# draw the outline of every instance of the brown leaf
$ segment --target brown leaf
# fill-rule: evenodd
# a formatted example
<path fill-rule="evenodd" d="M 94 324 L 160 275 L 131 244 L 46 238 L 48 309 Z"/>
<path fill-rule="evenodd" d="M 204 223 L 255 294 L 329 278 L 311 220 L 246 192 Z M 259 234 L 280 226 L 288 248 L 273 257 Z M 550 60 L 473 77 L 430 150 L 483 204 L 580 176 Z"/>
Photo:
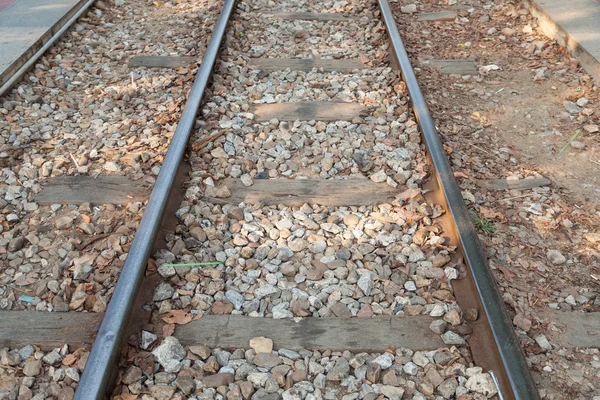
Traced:
<path fill-rule="evenodd" d="M 173 333 L 175 328 L 175 324 L 165 324 L 162 329 L 163 337 L 173 336 L 172 335 Z"/>
<path fill-rule="evenodd" d="M 62 364 L 66 366 L 70 366 L 74 364 L 77 360 L 77 355 L 73 354 L 67 354 L 63 360 L 62 359 Z"/>
<path fill-rule="evenodd" d="M 506 279 L 510 282 L 512 282 L 514 280 L 515 276 L 515 274 L 508 268 L 504 266 L 500 265 L 498 267 L 500 271 L 504 274 L 505 279 Z"/>
<path fill-rule="evenodd" d="M 492 209 L 481 206 L 479 208 L 479 212 L 482 217 L 489 219 L 497 219 L 498 221 L 502 221 L 505 219 L 504 218 L 503 214 L 497 211 L 492 210 Z"/>
<path fill-rule="evenodd" d="M 189 323 L 192 319 L 192 314 L 188 313 L 183 310 L 171 310 L 166 316 L 161 319 L 168 324 L 180 324 L 180 325 Z"/>
<path fill-rule="evenodd" d="M 418 188 L 411 188 L 404 191 L 397 195 L 396 194 L 396 198 L 399 200 L 406 201 L 414 198 L 421 194 L 421 190 Z"/>

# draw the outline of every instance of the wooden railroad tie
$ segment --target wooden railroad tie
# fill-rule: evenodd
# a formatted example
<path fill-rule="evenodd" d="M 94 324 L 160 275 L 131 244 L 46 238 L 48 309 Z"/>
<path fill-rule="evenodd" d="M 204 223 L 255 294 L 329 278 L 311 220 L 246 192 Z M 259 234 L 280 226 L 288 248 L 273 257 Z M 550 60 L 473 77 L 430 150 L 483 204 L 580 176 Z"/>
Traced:
<path fill-rule="evenodd" d="M 376 183 L 368 179 L 329 180 L 311 179 L 256 179 L 252 186 L 247 187 L 238 179 L 228 178 L 218 183 L 228 187 L 231 193 L 229 198 L 210 198 L 211 202 L 217 203 L 236 204 L 243 202 L 254 204 L 259 203 L 266 205 L 273 205 L 282 204 L 290 206 L 300 206 L 306 203 L 328 206 L 364 206 L 388 203 L 394 200 L 396 195 L 401 192 L 401 188 L 393 188 L 385 183 Z"/>
<path fill-rule="evenodd" d="M 317 59 L 313 58 L 303 59 L 281 58 L 251 58 L 249 65 L 252 68 L 267 71 L 276 71 L 288 69 L 299 71 L 311 71 L 314 67 L 325 72 L 351 72 L 355 70 L 360 70 L 368 68 L 357 59 Z"/>
<path fill-rule="evenodd" d="M 441 11 L 439 12 L 420 13 L 417 18 L 418 21 L 453 21 L 457 16 L 457 11 Z"/>
<path fill-rule="evenodd" d="M 162 68 L 172 68 L 185 67 L 195 63 L 199 63 L 201 59 L 194 57 L 170 56 L 154 56 L 136 55 L 128 63 L 129 68 L 138 67 L 144 67 L 151 68 L 155 67 Z"/>
<path fill-rule="evenodd" d="M 427 67 L 439 69 L 443 73 L 447 74 L 470 75 L 477 75 L 479 71 L 476 64 L 471 60 L 431 60 L 427 63 L 423 65 Z"/>
<path fill-rule="evenodd" d="M 272 119 L 277 119 L 281 121 L 290 121 L 303 120 L 308 121 L 312 120 L 325 121 L 350 121 L 356 117 L 363 117 L 369 115 L 369 108 L 355 103 L 333 102 L 296 102 L 294 103 L 278 103 L 254 105 L 250 110 L 255 116 L 255 122 L 266 122 Z"/>
<path fill-rule="evenodd" d="M 276 19 L 298 20 L 319 21 L 345 21 L 353 19 L 352 17 L 349 17 L 341 13 L 323 13 L 301 12 L 264 12 L 263 15 Z"/>
<path fill-rule="evenodd" d="M 132 202 L 145 201 L 149 197 L 150 191 L 150 185 L 142 181 L 134 181 L 125 176 L 99 176 L 95 178 L 91 176 L 64 176 L 62 177 L 52 177 L 42 182 L 43 188 L 36 196 L 35 201 L 41 205 L 62 204 L 74 204 L 78 205 L 83 203 L 102 204 L 121 204 L 125 205 Z"/>

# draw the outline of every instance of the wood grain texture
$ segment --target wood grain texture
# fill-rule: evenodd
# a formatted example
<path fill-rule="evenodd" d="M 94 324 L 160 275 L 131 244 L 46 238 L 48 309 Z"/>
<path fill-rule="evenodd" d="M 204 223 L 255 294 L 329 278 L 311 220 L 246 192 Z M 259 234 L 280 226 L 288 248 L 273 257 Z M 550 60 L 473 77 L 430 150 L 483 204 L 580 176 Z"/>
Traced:
<path fill-rule="evenodd" d="M 477 66 L 472 60 L 430 60 L 427 66 L 439 69 L 443 73 L 449 74 L 470 75 L 475 75 L 479 73 Z"/>
<path fill-rule="evenodd" d="M 149 197 L 150 191 L 150 185 L 144 182 L 138 181 L 133 181 L 129 178 L 125 176 L 99 176 L 96 178 L 89 176 L 67 176 L 63 177 L 53 177 L 46 180 L 42 183 L 43 188 L 37 195 L 35 200 L 41 205 L 62 204 L 80 204 L 84 203 L 101 204 L 127 204 L 131 202 L 144 201 Z"/>
<path fill-rule="evenodd" d="M 171 68 L 184 67 L 189 65 L 193 63 L 198 63 L 199 59 L 195 57 L 164 56 L 149 56 L 140 55 L 132 57 L 128 64 L 129 67 L 145 67 L 150 68 L 154 67 L 165 68 Z"/>
<path fill-rule="evenodd" d="M 441 11 L 439 12 L 420 13 L 417 17 L 418 21 L 453 21 L 457 16 L 457 11 Z"/>
<path fill-rule="evenodd" d="M 325 121 L 351 121 L 353 118 L 366 116 L 369 112 L 367 108 L 361 105 L 354 103 L 330 102 L 300 102 L 296 103 L 284 103 L 262 104 L 256 105 L 251 108 L 251 112 L 255 115 L 255 122 L 265 122 L 275 118 L 281 121 L 290 121 L 303 120 L 308 121 L 312 120 Z"/>
<path fill-rule="evenodd" d="M 266 16 L 271 16 L 269 17 L 279 19 L 298 20 L 328 21 L 344 21 L 353 19 L 341 13 L 323 13 L 301 12 L 271 12 L 269 13 L 262 13 Z"/>
<path fill-rule="evenodd" d="M 479 186 L 487 188 L 489 190 L 511 190 L 509 189 L 523 190 L 530 189 L 538 187 L 550 185 L 551 181 L 544 177 L 539 178 L 528 179 L 510 180 L 503 179 L 489 180 L 482 180 L 478 181 Z"/>
<path fill-rule="evenodd" d="M 559 331 L 548 338 L 552 345 L 570 348 L 579 347 L 587 348 L 592 347 L 597 348 L 600 344 L 600 312 L 583 313 L 579 312 L 568 312 L 555 310 L 557 311 L 545 311 L 543 314 L 544 318 L 556 325 Z"/>
<path fill-rule="evenodd" d="M 225 185 L 230 189 L 232 196 L 223 199 L 211 198 L 211 202 L 218 203 L 237 204 L 244 202 L 252 204 L 261 203 L 265 205 L 273 205 L 282 204 L 292 206 L 300 206 L 306 203 L 330 206 L 360 206 L 374 205 L 391 202 L 402 189 L 398 188 L 393 188 L 385 183 L 376 183 L 366 179 L 333 180 L 303 179 L 257 179 L 252 186 L 247 187 L 238 179 L 229 178 L 219 182 L 219 186 Z"/>
<path fill-rule="evenodd" d="M 288 69 L 300 71 L 310 71 L 314 68 L 321 69 L 326 72 L 351 72 L 357 69 L 361 70 L 367 68 L 369 68 L 356 59 L 316 59 L 312 58 L 306 59 L 278 58 L 254 58 L 250 60 L 249 67 L 267 71 L 276 71 Z"/>
<path fill-rule="evenodd" d="M 367 318 L 304 318 L 297 322 L 291 319 L 256 318 L 236 315 L 206 315 L 201 319 L 176 327 L 174 335 L 184 345 L 203 344 L 212 347 L 227 349 L 249 348 L 249 340 L 254 337 L 263 336 L 272 339 L 275 349 L 282 348 L 296 350 L 300 349 L 363 352 L 381 352 L 392 346 L 407 348 L 414 350 L 429 350 L 444 346 L 439 336 L 427 328 L 433 319 L 427 316 L 407 317 L 396 317 L 382 316 Z"/>
<path fill-rule="evenodd" d="M 78 312 L 56 313 L 32 311 L 0 311 L 0 348 L 6 347 L 19 348 L 30 344 L 38 346 L 45 350 L 50 350 L 67 344 L 71 346 L 78 347 L 92 344 L 96 333 L 98 330 L 104 314 L 98 313 L 86 313 Z"/>

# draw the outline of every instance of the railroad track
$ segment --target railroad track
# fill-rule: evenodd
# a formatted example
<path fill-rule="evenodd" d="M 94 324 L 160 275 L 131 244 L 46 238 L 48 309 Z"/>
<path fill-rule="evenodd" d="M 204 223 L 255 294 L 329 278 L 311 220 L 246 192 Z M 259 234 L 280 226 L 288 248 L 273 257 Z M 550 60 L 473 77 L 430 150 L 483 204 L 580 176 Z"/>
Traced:
<path fill-rule="evenodd" d="M 78 383 L 68 371 L 77 399 L 99 399 L 111 392 L 114 398 L 285 398 L 473 398 L 534 399 L 538 397 L 470 219 L 405 50 L 387 0 L 365 5 L 323 2 L 269 4 L 226 0 L 199 68 L 105 313 L 68 313 L 59 321 L 43 316 L 45 326 L 52 326 L 54 338 L 69 324 L 64 342 L 79 343 L 88 340 L 75 328 L 102 321 L 84 369 L 76 354 L 62 368 L 84 370 Z M 57 182 L 76 191 L 85 186 L 92 199 L 123 188 L 120 178 L 93 192 L 94 183 Z M 189 64 L 190 59 L 140 57 L 131 65 L 175 67 Z M 1 330 L 0 343 L 16 346 L 19 327 Z M 8 377 L 29 376 L 23 367 L 14 365 Z M 51 329 L 40 329 L 37 339 L 44 342 Z M 164 245 L 154 245 L 158 236 L 164 238 Z M 14 349 L 2 354 L 9 361 Z M 185 193 L 177 191 L 182 181 Z"/>

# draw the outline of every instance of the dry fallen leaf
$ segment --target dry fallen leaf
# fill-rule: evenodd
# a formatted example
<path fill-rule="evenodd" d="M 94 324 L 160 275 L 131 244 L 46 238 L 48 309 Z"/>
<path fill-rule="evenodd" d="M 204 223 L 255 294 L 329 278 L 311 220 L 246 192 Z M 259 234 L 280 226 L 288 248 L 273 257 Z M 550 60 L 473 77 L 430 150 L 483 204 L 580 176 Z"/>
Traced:
<path fill-rule="evenodd" d="M 189 323 L 192 319 L 192 314 L 184 311 L 185 310 L 171 310 L 167 315 L 162 318 L 163 321 L 169 324 L 180 324 L 180 325 Z"/>
<path fill-rule="evenodd" d="M 62 361 L 62 365 L 69 366 L 73 365 L 77 360 L 78 357 L 74 354 L 69 354 L 65 356 L 65 357 Z"/>
<path fill-rule="evenodd" d="M 412 199 L 420 195 L 421 191 L 419 188 L 411 188 L 402 192 L 395 197 L 399 200 L 405 201 L 411 199 Z"/>
<path fill-rule="evenodd" d="M 482 217 L 489 219 L 497 219 L 498 221 L 502 221 L 505 219 L 504 218 L 503 214 L 497 211 L 492 210 L 492 209 L 481 206 L 479 208 L 479 212 Z"/>

